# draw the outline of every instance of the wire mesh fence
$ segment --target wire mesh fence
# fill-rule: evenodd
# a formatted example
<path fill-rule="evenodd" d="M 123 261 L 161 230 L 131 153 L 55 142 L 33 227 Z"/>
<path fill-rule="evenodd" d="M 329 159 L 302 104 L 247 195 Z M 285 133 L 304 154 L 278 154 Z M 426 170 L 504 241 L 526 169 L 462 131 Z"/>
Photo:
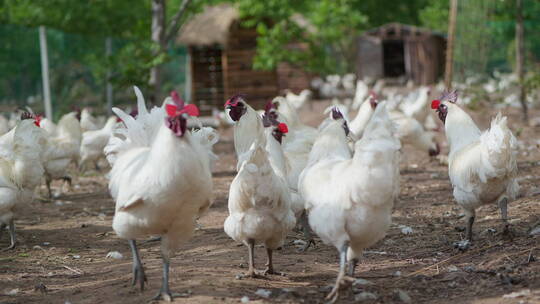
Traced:
<path fill-rule="evenodd" d="M 90 107 L 98 114 L 106 113 L 106 82 L 99 74 L 100 70 L 106 65 L 106 38 L 97 36 L 78 35 L 47 28 L 47 39 L 49 60 L 52 106 L 55 119 L 76 107 Z M 8 24 L 0 24 L 1 45 L 0 50 L 0 111 L 5 112 L 15 108 L 28 106 L 38 113 L 43 113 L 42 86 L 40 54 L 38 28 L 30 28 Z M 163 90 L 169 90 L 176 88 L 184 88 L 187 50 L 178 46 L 172 46 L 168 51 L 169 59 L 162 67 Z M 126 86 L 113 86 L 114 92 L 113 105 L 132 104 L 134 99 L 132 90 Z M 124 40 L 112 38 L 112 50 L 113 54 L 121 49 L 128 43 Z"/>

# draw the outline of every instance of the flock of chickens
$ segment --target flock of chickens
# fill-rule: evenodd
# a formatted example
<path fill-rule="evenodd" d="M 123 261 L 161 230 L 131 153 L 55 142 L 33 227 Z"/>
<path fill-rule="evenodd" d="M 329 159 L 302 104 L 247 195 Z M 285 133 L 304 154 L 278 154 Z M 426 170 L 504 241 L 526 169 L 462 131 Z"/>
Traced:
<path fill-rule="evenodd" d="M 390 226 L 393 205 L 400 191 L 399 165 L 402 145 L 409 144 L 434 156 L 441 152 L 436 140 L 437 116 L 444 125 L 449 146 L 448 165 L 455 200 L 466 212 L 467 239 L 456 245 L 465 251 L 470 245 L 476 208 L 484 204 L 498 204 L 507 231 L 507 204 L 517 196 L 516 140 L 507 125 L 506 117 L 496 116 L 487 131 L 480 131 L 469 115 L 457 103 L 458 93 L 445 91 L 439 99 L 429 101 L 430 88 L 422 87 L 408 96 L 386 96 L 387 101 L 371 92 L 364 82 L 358 81 L 354 87 L 354 98 L 344 103 L 337 101 L 325 111 L 329 116 L 316 128 L 302 124 L 297 111 L 309 102 L 310 93 L 276 97 L 261 111 L 254 110 L 241 94 L 226 100 L 224 114 L 234 128 L 234 145 L 237 158 L 237 173 L 230 186 L 228 201 L 229 214 L 224 224 L 224 230 L 231 238 L 246 245 L 249 258 L 248 276 L 254 277 L 277 273 L 272 260 L 273 252 L 283 245 L 288 232 L 298 224 L 305 234 L 307 251 L 314 232 L 324 243 L 335 246 L 340 256 L 339 273 L 334 287 L 327 297 L 330 302 L 336 302 L 341 287 L 351 281 L 361 252 L 383 238 Z M 190 129 L 200 112 L 194 104 L 186 104 L 174 91 L 163 103 L 148 110 L 141 92 L 135 87 L 138 108 L 130 114 L 114 107 L 114 114 L 100 129 L 87 112 L 65 114 L 57 124 L 25 111 L 12 129 L 0 137 L 0 226 L 9 226 L 12 249 L 15 245 L 14 217 L 17 205 L 32 200 L 36 188 L 44 179 L 51 196 L 50 183 L 55 179 L 71 180 L 66 171 L 72 162 L 83 168 L 105 157 L 110 165 L 109 190 L 116 203 L 113 227 L 118 236 L 129 241 L 133 259 L 133 283 L 144 289 L 146 277 L 135 239 L 147 236 L 160 236 L 163 265 L 163 282 L 156 298 L 170 301 L 169 274 L 170 258 L 181 245 L 192 237 L 197 221 L 211 205 L 213 200 L 212 166 L 217 159 L 211 148 L 220 139 L 216 129 L 201 126 Z M 267 262 L 264 272 L 256 271 L 254 249 L 257 242 L 266 246 Z"/>

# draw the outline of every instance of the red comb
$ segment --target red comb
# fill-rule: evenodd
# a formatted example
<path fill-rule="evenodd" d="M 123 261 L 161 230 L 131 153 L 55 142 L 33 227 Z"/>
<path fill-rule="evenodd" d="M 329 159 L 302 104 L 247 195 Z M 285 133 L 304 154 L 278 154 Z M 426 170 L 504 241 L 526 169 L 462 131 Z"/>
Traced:
<path fill-rule="evenodd" d="M 42 119 L 41 115 L 35 115 L 35 117 L 34 122 L 37 127 L 40 127 L 41 119 Z"/>
<path fill-rule="evenodd" d="M 436 99 L 437 100 L 432 100 L 431 107 L 433 109 L 438 109 L 438 108 L 440 105 L 441 101 Z"/>
<path fill-rule="evenodd" d="M 288 126 L 284 123 L 279 123 L 277 129 L 278 127 L 278 130 L 282 133 L 288 133 Z"/>
<path fill-rule="evenodd" d="M 186 114 L 190 116 L 199 116 L 199 111 L 197 107 L 195 105 L 191 104 L 186 105 L 182 108 L 181 109 L 176 105 L 170 104 L 166 104 L 165 109 L 166 111 L 168 116 L 171 117 L 177 116 L 185 113 Z"/>

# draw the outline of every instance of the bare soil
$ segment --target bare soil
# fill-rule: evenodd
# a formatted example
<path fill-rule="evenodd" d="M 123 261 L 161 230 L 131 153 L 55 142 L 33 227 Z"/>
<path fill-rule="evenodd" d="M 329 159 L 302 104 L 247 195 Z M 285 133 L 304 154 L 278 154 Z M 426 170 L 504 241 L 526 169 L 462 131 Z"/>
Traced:
<path fill-rule="evenodd" d="M 460 252 L 451 245 L 465 236 L 455 228 L 463 225 L 460 208 L 454 203 L 446 167 L 423 152 L 404 147 L 406 158 L 401 168 L 401 193 L 393 213 L 393 225 L 385 239 L 366 251 L 355 276 L 365 279 L 373 284 L 356 286 L 353 290 L 342 292 L 340 303 L 355 303 L 355 294 L 370 292 L 377 295 L 377 300 L 362 300 L 366 303 L 399 303 L 398 290 L 405 292 L 416 303 L 540 303 L 540 236 L 529 236 L 531 229 L 540 225 L 540 174 L 539 129 L 521 124 L 517 109 L 503 109 L 522 145 L 519 157 L 519 172 L 522 196 L 509 206 L 512 237 L 501 236 L 500 211 L 494 206 L 485 206 L 479 210 L 474 229 L 475 241 L 468 251 Z M 139 245 L 149 283 L 144 293 L 131 286 L 131 255 L 127 242 L 117 237 L 110 226 L 115 206 L 108 193 L 105 175 L 91 171 L 74 178 L 75 187 L 52 200 L 38 200 L 22 207 L 16 219 L 18 246 L 15 250 L 0 253 L 0 303 L 149 303 L 160 287 L 161 265 L 159 242 L 143 243 Z M 292 241 L 303 238 L 299 233 L 291 232 L 286 246 L 275 254 L 275 266 L 284 276 L 271 275 L 261 279 L 248 279 L 238 275 L 247 271 L 247 251 L 244 246 L 233 241 L 223 231 L 223 223 L 227 215 L 228 187 L 235 174 L 235 160 L 231 129 L 222 132 L 222 140 L 214 147 L 220 158 L 214 171 L 215 201 L 207 215 L 200 219 L 201 226 L 191 241 L 186 243 L 172 260 L 170 285 L 173 292 L 183 294 L 174 299 L 174 303 L 239 303 L 245 295 L 254 303 L 322 303 L 337 274 L 338 251 L 319 242 L 305 253 L 299 253 Z M 321 110 L 329 103 L 320 101 L 310 110 L 304 110 L 301 116 L 307 123 L 316 126 L 321 120 Z M 481 128 L 486 128 L 495 111 L 473 113 Z M 256 247 L 256 262 L 259 269 L 263 269 L 266 257 L 263 247 Z M 8 247 L 9 241 L 6 230 L 0 234 L 0 247 Z M 531 290 L 526 296 L 513 298 L 502 296 L 525 290 Z M 270 298 L 262 298 L 254 293 L 259 289 L 271 290 Z M 120 251 L 124 259 L 105 258 L 110 251 Z M 403 234 L 400 225 L 411 227 L 413 234 Z M 59 192 L 62 184 L 56 181 L 54 187 Z M 540 111 L 533 111 L 531 117 L 537 117 Z M 39 195 L 46 194 L 43 186 Z M 441 132 L 440 142 L 446 137 Z"/>

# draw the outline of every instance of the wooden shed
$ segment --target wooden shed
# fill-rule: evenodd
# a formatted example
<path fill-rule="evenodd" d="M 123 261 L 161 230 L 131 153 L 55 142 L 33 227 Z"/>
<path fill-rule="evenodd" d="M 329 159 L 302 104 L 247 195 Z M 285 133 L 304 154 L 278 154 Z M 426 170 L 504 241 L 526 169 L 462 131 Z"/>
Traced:
<path fill-rule="evenodd" d="M 365 32 L 358 40 L 357 76 L 361 77 L 380 78 L 404 78 L 413 80 L 418 85 L 432 84 L 437 81 L 439 77 L 443 75 L 446 40 L 445 35 L 427 29 L 396 23 L 391 23 Z"/>
<path fill-rule="evenodd" d="M 202 111 L 208 113 L 213 108 L 221 108 L 227 98 L 236 94 L 244 94 L 251 105 L 257 108 L 263 108 L 266 103 L 285 89 L 289 88 L 296 92 L 309 87 L 309 75 L 301 70 L 285 63 L 279 64 L 278 69 L 270 71 L 255 70 L 252 68 L 253 60 L 256 54 L 257 38 L 256 28 L 248 28 L 241 26 L 238 9 L 230 4 L 221 4 L 214 6 L 209 6 L 201 13 L 193 17 L 188 23 L 183 26 L 177 41 L 188 47 L 190 59 L 191 100 L 199 106 Z"/>

